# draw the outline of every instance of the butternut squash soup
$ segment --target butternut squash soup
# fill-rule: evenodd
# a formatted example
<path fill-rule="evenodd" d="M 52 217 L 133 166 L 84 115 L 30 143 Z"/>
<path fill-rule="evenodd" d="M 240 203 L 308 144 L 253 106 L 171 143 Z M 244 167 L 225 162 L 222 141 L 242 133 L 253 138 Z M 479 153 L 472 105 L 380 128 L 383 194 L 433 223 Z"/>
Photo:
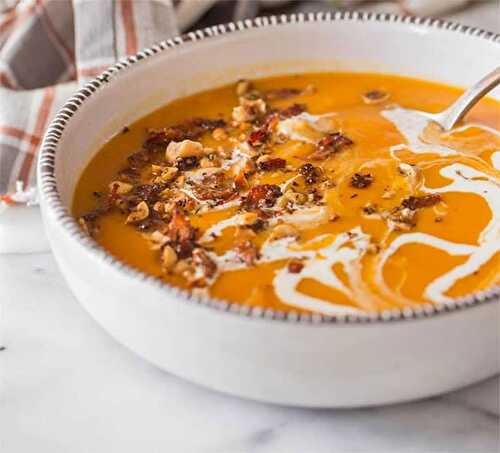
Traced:
<path fill-rule="evenodd" d="M 492 286 L 499 282 L 500 240 L 500 104 L 490 99 L 482 100 L 468 115 L 465 122 L 449 133 L 415 115 L 411 109 L 434 112 L 444 109 L 461 93 L 455 88 L 408 78 L 375 74 L 323 73 L 286 76 L 238 83 L 177 100 L 122 130 L 103 147 L 83 172 L 75 192 L 73 212 L 84 230 L 113 255 L 141 270 L 191 292 L 258 307 L 323 313 L 328 315 L 361 313 L 416 306 L 423 303 L 450 303 L 454 299 Z"/>

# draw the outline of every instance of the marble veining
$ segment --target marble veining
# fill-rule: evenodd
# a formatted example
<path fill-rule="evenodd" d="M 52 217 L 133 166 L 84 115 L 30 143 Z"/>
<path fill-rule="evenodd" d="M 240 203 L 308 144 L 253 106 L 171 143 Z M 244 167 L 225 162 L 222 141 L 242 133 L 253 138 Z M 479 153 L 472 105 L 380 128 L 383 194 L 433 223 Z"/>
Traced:
<path fill-rule="evenodd" d="M 46 253 L 0 255 L 0 293 L 2 325 L 0 360 L 0 451 L 8 453 L 29 452 L 45 453 L 130 452 L 214 453 L 373 452 L 495 452 L 499 450 L 499 395 L 500 379 L 496 377 L 462 390 L 422 401 L 385 407 L 350 410 L 314 410 L 268 405 L 226 396 L 189 383 L 160 370 L 139 358 L 117 343 L 96 324 L 72 296 L 61 275 L 51 254 Z"/>

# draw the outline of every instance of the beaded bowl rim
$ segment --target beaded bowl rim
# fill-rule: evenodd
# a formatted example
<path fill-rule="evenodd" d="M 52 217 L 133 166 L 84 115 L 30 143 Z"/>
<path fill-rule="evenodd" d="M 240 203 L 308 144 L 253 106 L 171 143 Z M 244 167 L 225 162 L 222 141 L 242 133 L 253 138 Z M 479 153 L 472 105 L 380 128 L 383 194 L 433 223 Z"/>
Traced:
<path fill-rule="evenodd" d="M 141 282 L 157 286 L 181 303 L 188 303 L 253 319 L 263 319 L 315 325 L 377 324 L 383 322 L 405 321 L 430 318 L 439 315 L 448 314 L 487 303 L 500 301 L 500 286 L 495 286 L 489 289 L 456 299 L 448 303 L 427 303 L 412 307 L 351 315 L 342 315 L 330 316 L 317 313 L 306 314 L 291 310 L 286 312 L 272 309 L 265 309 L 205 296 L 194 296 L 186 291 L 167 284 L 159 278 L 145 273 L 116 258 L 93 239 L 85 234 L 60 198 L 55 173 L 55 161 L 59 143 L 67 124 L 83 104 L 113 80 L 114 76 L 152 56 L 186 44 L 236 32 L 260 28 L 312 22 L 331 23 L 344 21 L 359 22 L 390 22 L 457 32 L 486 40 L 495 43 L 500 43 L 500 34 L 446 20 L 412 16 L 403 16 L 395 14 L 351 11 L 333 12 L 303 13 L 286 15 L 262 17 L 213 26 L 187 33 L 161 42 L 123 59 L 113 65 L 85 85 L 69 98 L 51 122 L 45 133 L 38 160 L 38 182 L 40 195 L 46 205 L 55 215 L 55 221 L 88 252 L 101 261 L 119 271 L 125 276 L 136 279 Z"/>

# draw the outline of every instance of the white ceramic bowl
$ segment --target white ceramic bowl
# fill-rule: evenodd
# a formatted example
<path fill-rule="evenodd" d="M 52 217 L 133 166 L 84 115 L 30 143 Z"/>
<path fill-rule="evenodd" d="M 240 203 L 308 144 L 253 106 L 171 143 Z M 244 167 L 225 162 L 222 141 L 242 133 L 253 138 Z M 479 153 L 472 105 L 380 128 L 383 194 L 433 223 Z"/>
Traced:
<path fill-rule="evenodd" d="M 247 77 L 254 77 L 300 71 L 335 70 L 388 72 L 464 86 L 475 82 L 500 62 L 500 37 L 491 33 L 441 21 L 365 13 L 317 14 L 266 18 L 215 27 L 163 42 L 112 67 L 70 99 L 54 120 L 45 137 L 39 161 L 39 185 L 43 217 L 55 257 L 72 290 L 86 309 L 112 336 L 144 358 L 179 376 L 224 392 L 263 401 L 314 407 L 348 407 L 390 403 L 425 397 L 454 389 L 493 375 L 499 371 L 499 288 L 465 299 L 450 306 L 429 305 L 417 310 L 392 311 L 369 317 L 349 317 L 301 316 L 261 310 L 214 300 L 196 300 L 114 259 L 92 240 L 84 235 L 68 211 L 80 172 L 104 142 L 125 125 L 178 97 Z"/>

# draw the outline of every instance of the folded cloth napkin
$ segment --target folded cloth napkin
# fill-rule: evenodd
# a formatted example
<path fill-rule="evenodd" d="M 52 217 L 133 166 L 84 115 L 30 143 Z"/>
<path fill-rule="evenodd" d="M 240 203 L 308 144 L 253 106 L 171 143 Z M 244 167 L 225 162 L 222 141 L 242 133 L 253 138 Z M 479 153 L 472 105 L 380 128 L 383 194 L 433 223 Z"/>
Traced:
<path fill-rule="evenodd" d="M 142 48 L 192 27 L 197 27 L 230 20 L 237 20 L 268 13 L 266 8 L 278 8 L 276 12 L 296 12 L 307 9 L 309 5 L 317 7 L 320 2 L 279 0 L 141 0 L 0 0 L 0 213 L 9 205 L 19 203 L 36 204 L 35 175 L 35 157 L 47 124 L 62 104 L 84 81 L 97 75 L 120 58 L 133 54 Z M 429 15 L 440 14 L 451 8 L 462 6 L 469 0 L 403 0 L 365 3 L 361 0 L 328 0 L 321 4 L 326 10 L 335 7 L 355 7 Z"/>
<path fill-rule="evenodd" d="M 0 204 L 36 203 L 35 178 L 35 157 L 45 129 L 51 118 L 64 102 L 84 81 L 97 75 L 120 58 L 133 54 L 142 48 L 178 33 L 172 4 L 170 0 L 30 0 L 26 1 L 0 0 Z"/>

